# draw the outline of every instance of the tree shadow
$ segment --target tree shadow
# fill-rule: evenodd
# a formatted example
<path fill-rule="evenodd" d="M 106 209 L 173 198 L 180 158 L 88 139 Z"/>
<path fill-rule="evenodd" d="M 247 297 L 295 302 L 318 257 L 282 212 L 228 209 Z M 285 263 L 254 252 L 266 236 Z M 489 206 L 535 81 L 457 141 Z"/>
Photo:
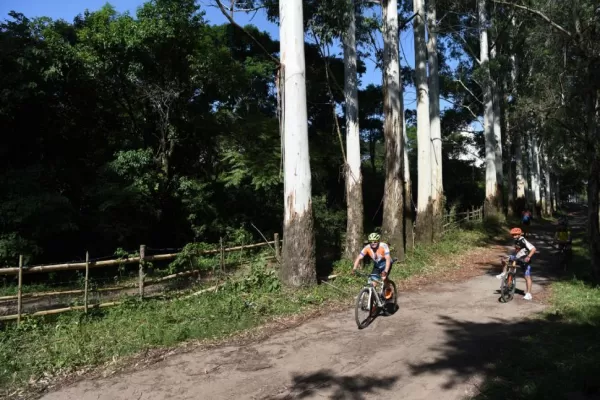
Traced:
<path fill-rule="evenodd" d="M 475 399 L 600 399 L 600 346 L 597 327 L 600 322 L 600 306 L 589 311 L 588 323 L 576 323 L 572 315 L 549 315 L 544 318 L 515 322 L 499 319 L 486 323 L 459 320 L 446 316 L 440 316 L 439 324 L 443 326 L 448 339 L 441 349 L 442 355 L 432 362 L 410 365 L 412 375 L 449 373 L 450 377 L 444 385 L 446 389 L 471 381 L 473 376 L 481 376 L 483 380 Z M 439 352 L 441 348 L 437 347 L 431 351 Z"/>
<path fill-rule="evenodd" d="M 365 394 L 375 394 L 390 390 L 397 380 L 399 380 L 399 376 L 390 376 L 378 377 L 379 374 L 374 373 L 371 375 L 360 375 L 338 376 L 331 370 L 323 369 L 316 372 L 308 374 L 295 374 L 292 379 L 292 386 L 286 394 L 282 397 L 276 397 L 277 400 L 290 399 L 300 399 L 309 397 L 319 394 L 323 397 L 324 393 L 318 392 L 330 392 L 328 399 L 337 400 L 360 400 L 365 399 Z"/>

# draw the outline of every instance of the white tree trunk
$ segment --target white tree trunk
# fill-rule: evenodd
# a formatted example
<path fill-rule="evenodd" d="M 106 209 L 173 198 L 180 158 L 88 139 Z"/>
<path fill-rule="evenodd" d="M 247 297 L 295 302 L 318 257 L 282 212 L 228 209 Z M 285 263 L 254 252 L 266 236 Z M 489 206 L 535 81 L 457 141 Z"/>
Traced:
<path fill-rule="evenodd" d="M 486 4 L 486 0 L 478 0 L 479 36 L 480 34 L 480 57 L 481 65 L 484 71 L 484 77 L 482 83 L 483 98 L 484 106 L 484 132 L 486 163 L 486 207 L 488 214 L 496 214 L 498 211 L 498 187 L 496 167 L 496 142 L 493 129 L 494 118 L 492 86 L 490 76 L 489 61 L 488 26 Z"/>
<path fill-rule="evenodd" d="M 540 151 L 536 137 L 532 137 L 532 176 L 531 183 L 532 181 L 532 194 L 533 202 L 536 208 L 541 207 L 541 167 L 539 153 Z"/>
<path fill-rule="evenodd" d="M 357 63 L 354 0 L 348 0 L 348 26 L 343 38 L 345 83 L 344 87 L 346 122 L 346 148 L 347 164 L 345 169 L 347 214 L 347 223 L 345 253 L 345 258 L 352 259 L 360 252 L 363 242 L 363 208 L 361 162 L 358 110 L 357 79 Z"/>
<path fill-rule="evenodd" d="M 432 241 L 433 232 L 432 175 L 433 167 L 431 153 L 430 119 L 429 106 L 429 89 L 427 79 L 427 52 L 425 30 L 426 19 L 424 0 L 413 0 L 414 13 L 417 14 L 413 20 L 413 25 L 415 60 L 415 84 L 417 91 L 417 137 L 418 159 L 418 182 L 416 231 L 417 239 L 424 244 Z"/>
<path fill-rule="evenodd" d="M 404 228 L 403 213 L 404 209 L 403 194 L 404 189 L 402 168 L 403 160 L 403 150 L 402 113 L 401 106 L 402 82 L 400 76 L 398 23 L 397 0 L 383 0 L 382 4 L 383 18 L 383 35 L 384 43 L 383 66 L 384 96 L 384 131 L 386 155 L 383 218 L 382 231 L 386 239 L 394 248 L 395 252 L 401 260 L 404 256 Z"/>
<path fill-rule="evenodd" d="M 545 205 L 544 210 L 545 208 L 546 215 L 551 216 L 552 214 L 552 204 L 551 181 L 551 175 L 550 166 L 548 160 L 547 151 L 543 151 L 542 156 L 543 154 L 544 167 L 545 193 L 544 198 L 545 196 Z"/>
<path fill-rule="evenodd" d="M 525 199 L 526 193 L 525 171 L 524 169 L 522 153 L 522 140 L 516 134 L 517 138 L 515 140 L 515 166 L 516 172 L 517 194 L 517 199 Z"/>
<path fill-rule="evenodd" d="M 522 159 L 523 163 L 524 180 L 525 198 L 525 203 L 529 202 L 532 193 L 531 188 L 531 175 L 532 167 L 531 146 L 531 139 L 529 134 L 524 134 L 524 145 L 522 148 L 525 153 Z"/>
<path fill-rule="evenodd" d="M 493 127 L 495 143 L 495 162 L 497 179 L 497 183 L 500 189 L 502 188 L 504 179 L 503 174 L 503 164 L 502 143 L 501 120 L 501 98 L 499 88 L 495 79 L 492 79 L 493 115 Z M 496 58 L 496 46 L 493 46 L 490 52 L 490 57 L 492 61 Z M 502 201 L 502 196 L 500 196 L 499 201 Z"/>
<path fill-rule="evenodd" d="M 410 167 L 407 147 L 408 139 L 406 129 L 406 119 L 404 113 L 404 109 L 403 96 L 401 91 L 401 103 L 403 134 L 403 140 L 402 144 L 403 152 L 403 162 L 404 190 L 403 194 L 404 206 L 404 221 L 405 243 L 405 248 L 408 250 L 414 248 L 414 241 L 413 208 L 412 183 L 410 173 Z"/>
<path fill-rule="evenodd" d="M 558 192 L 558 182 L 556 179 L 556 175 L 552 174 L 552 184 L 550 188 L 552 192 L 552 209 L 555 213 L 558 209 L 558 198 L 557 200 Z"/>
<path fill-rule="evenodd" d="M 306 94 L 303 17 L 302 0 L 286 0 L 279 3 L 280 29 L 280 48 L 283 89 L 284 187 L 284 217 L 283 246 L 281 276 L 283 283 L 294 286 L 300 286 L 316 282 L 315 242 L 311 195 L 311 175 L 309 153 Z"/>
<path fill-rule="evenodd" d="M 431 171 L 433 210 L 433 235 L 436 240 L 441 236 L 442 227 L 443 205 L 443 181 L 442 158 L 442 148 L 439 98 L 440 94 L 437 37 L 438 25 L 436 11 L 436 0 L 429 0 L 427 10 L 428 38 L 427 45 L 427 49 L 429 65 L 429 78 L 428 82 L 429 90 L 429 112 L 430 126 L 431 148 Z"/>

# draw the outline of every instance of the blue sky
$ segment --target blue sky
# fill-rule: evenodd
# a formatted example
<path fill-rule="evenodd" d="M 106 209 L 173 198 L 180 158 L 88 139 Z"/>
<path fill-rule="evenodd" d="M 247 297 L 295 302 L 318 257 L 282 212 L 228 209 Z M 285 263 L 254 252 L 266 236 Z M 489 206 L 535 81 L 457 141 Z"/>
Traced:
<path fill-rule="evenodd" d="M 13 10 L 22 13 L 29 18 L 45 16 L 55 19 L 63 19 L 70 22 L 77 15 L 87 10 L 94 11 L 106 4 L 107 0 L 0 0 L 0 15 L 6 20 L 9 11 Z M 268 32 L 273 38 L 278 39 L 279 35 L 278 26 L 268 21 L 264 13 L 259 12 L 253 15 L 241 13 L 235 15 L 236 21 L 242 25 L 249 23 L 255 25 L 260 29 Z M 401 34 L 401 64 L 414 66 L 414 52 L 412 30 L 408 29 Z M 205 18 L 212 24 L 220 24 L 228 22 L 217 7 L 211 6 L 212 0 L 198 0 L 206 14 Z M 381 84 L 381 72 L 375 68 L 373 62 L 366 59 L 367 71 L 361 78 L 363 87 L 371 83 Z M 109 2 L 120 12 L 128 11 L 133 15 L 144 0 L 113 0 Z M 415 108 L 415 92 L 413 87 L 405 88 L 405 108 Z M 341 51 L 338 46 L 332 51 L 341 55 Z M 442 109 L 449 104 L 442 100 Z"/>

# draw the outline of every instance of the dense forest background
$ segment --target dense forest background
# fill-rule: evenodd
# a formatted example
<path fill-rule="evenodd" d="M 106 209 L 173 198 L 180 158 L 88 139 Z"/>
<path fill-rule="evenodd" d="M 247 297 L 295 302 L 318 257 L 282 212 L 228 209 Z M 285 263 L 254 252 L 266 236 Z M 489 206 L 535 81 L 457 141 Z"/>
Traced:
<path fill-rule="evenodd" d="M 277 58 L 280 44 L 253 26 L 246 27 L 262 46 L 231 24 L 213 27 L 204 21 L 202 9 L 191 1 L 152 1 L 140 8 L 135 17 L 118 13 L 110 6 L 77 16 L 72 23 L 41 18 L 32 19 L 15 12 L 0 25 L 1 67 L 0 123 L 4 137 L 0 158 L 0 264 L 14 264 L 20 253 L 30 262 L 42 263 L 80 258 L 87 248 L 93 255 L 111 255 L 116 248 L 135 249 L 142 243 L 155 247 L 181 247 L 190 241 L 217 242 L 220 237 L 247 243 L 260 238 L 251 223 L 268 235 L 282 231 L 283 192 L 276 93 L 274 89 L 276 67 L 264 49 Z M 343 83 L 343 59 L 332 56 L 325 60 L 316 44 L 306 43 L 309 130 L 316 232 L 319 251 L 339 251 L 346 218 L 340 140 L 335 130 L 325 71 L 327 61 L 337 82 Z M 369 231 L 381 225 L 383 186 L 383 124 L 381 87 L 372 85 L 359 92 L 364 182 L 365 226 Z M 449 109 L 443 116 L 444 148 L 445 181 L 448 199 L 465 207 L 483 203 L 482 172 L 473 162 L 458 160 L 467 137 L 457 133 L 473 119 L 465 111 Z M 410 158 L 416 160 L 414 110 L 407 109 Z M 336 103 L 341 104 L 344 95 L 333 87 Z M 411 82 L 411 71 L 404 71 L 407 83 Z M 343 129 L 343 114 L 337 123 Z"/>
<path fill-rule="evenodd" d="M 80 259 L 86 250 L 97 256 L 112 255 L 118 247 L 134 251 L 141 243 L 157 248 L 179 248 L 192 241 L 216 243 L 222 236 L 229 242 L 247 243 L 261 239 L 253 224 L 267 236 L 283 230 L 283 181 L 277 83 L 279 43 L 254 26 L 211 25 L 204 20 L 202 6 L 193 0 L 149 0 L 133 15 L 118 12 L 108 4 L 99 10 L 78 15 L 72 21 L 32 18 L 14 11 L 0 24 L 0 120 L 3 136 L 0 158 L 0 265 L 14 265 L 20 253 L 28 264 Z M 569 140 L 580 106 L 544 109 L 544 105 L 555 106 L 559 89 L 550 61 L 561 57 L 561 47 L 548 39 L 545 50 L 528 43 L 551 27 L 534 13 L 512 7 L 500 8 L 493 2 L 489 29 L 499 54 L 489 64 L 492 77 L 500 87 L 504 156 L 498 159 L 505 173 L 500 174 L 504 213 L 516 212 L 515 154 L 531 163 L 531 150 L 517 137 L 539 137 L 545 145 L 546 167 L 561 190 L 553 190 L 561 200 L 586 191 L 585 140 Z M 438 3 L 439 28 L 438 49 L 440 96 L 452 105 L 441 112 L 444 207 L 462 209 L 481 205 L 486 197 L 485 164 L 473 161 L 485 159 L 481 67 L 472 49 L 479 47 L 474 5 Z M 308 118 L 313 206 L 318 254 L 341 254 L 346 223 L 346 203 L 344 185 L 344 60 L 340 52 L 330 52 L 332 32 L 313 28 L 327 25 L 321 9 L 310 1 L 305 7 L 305 23 L 324 40 L 307 40 L 305 45 Z M 385 159 L 383 98 L 381 85 L 370 85 L 358 92 L 363 177 L 364 231 L 370 231 L 382 225 Z M 381 48 L 371 38 L 381 32 L 374 5 L 362 5 L 357 16 L 358 74 L 364 73 L 366 56 L 382 62 Z M 416 110 L 404 105 L 411 181 L 418 181 Z M 399 2 L 400 31 L 408 28 L 413 18 L 410 2 Z M 415 70 L 402 67 L 403 88 L 414 86 Z M 511 73 L 511 54 L 517 54 L 520 74 Z M 578 84 L 574 79 L 568 89 L 576 97 Z M 410 202 L 415 205 L 418 194 L 415 185 Z M 564 71 L 578 67 L 565 62 Z"/>

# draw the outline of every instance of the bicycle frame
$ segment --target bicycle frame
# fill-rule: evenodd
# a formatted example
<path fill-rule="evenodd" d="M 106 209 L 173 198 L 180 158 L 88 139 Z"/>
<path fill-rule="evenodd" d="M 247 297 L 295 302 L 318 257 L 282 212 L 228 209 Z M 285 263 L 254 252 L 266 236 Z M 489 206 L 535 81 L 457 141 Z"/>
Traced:
<path fill-rule="evenodd" d="M 506 277 L 507 283 L 509 286 L 511 285 L 515 275 L 516 275 L 516 270 L 518 266 L 516 260 L 513 260 L 511 265 L 508 265 L 507 271 L 507 275 Z"/>
<path fill-rule="evenodd" d="M 372 300 L 372 296 L 374 296 L 377 302 L 378 307 L 382 308 L 385 304 L 382 300 L 384 287 L 383 282 L 379 280 L 372 279 L 371 275 L 370 274 L 368 284 L 365 285 L 364 288 L 369 288 L 369 300 L 370 302 Z M 381 284 L 381 294 L 379 293 L 377 289 L 376 289 L 379 284 Z"/>
<path fill-rule="evenodd" d="M 377 306 L 381 308 L 385 306 L 385 302 L 382 300 L 384 287 L 383 281 L 378 279 L 374 274 L 368 274 L 359 273 L 360 276 L 368 277 L 368 282 L 362 287 L 369 290 L 369 301 L 370 305 L 373 297 L 374 296 L 377 302 Z M 377 286 L 381 284 L 381 293 L 377 290 Z"/>

